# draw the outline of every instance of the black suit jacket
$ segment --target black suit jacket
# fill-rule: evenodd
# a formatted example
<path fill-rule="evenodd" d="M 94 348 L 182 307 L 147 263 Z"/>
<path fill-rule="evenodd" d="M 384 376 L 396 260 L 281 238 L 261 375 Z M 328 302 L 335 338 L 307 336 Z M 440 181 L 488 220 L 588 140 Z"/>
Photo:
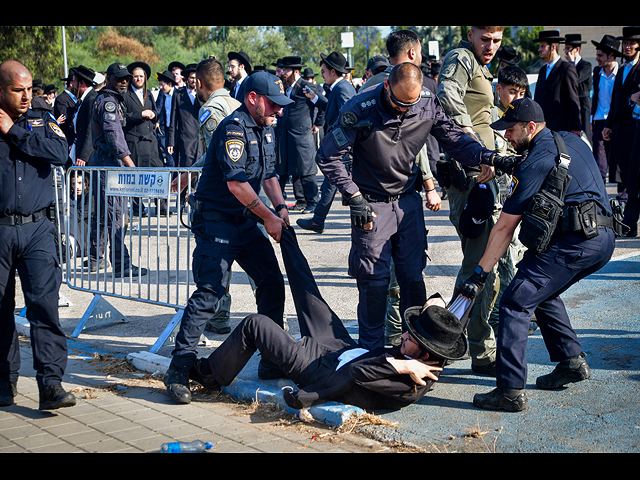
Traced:
<path fill-rule="evenodd" d="M 540 71 L 536 89 L 535 100 L 543 109 L 548 128 L 554 131 L 582 131 L 581 111 L 579 94 L 578 75 L 576 67 L 570 62 L 560 59 L 547 78 L 547 66 L 545 65 Z"/>
<path fill-rule="evenodd" d="M 347 102 L 349 100 L 357 94 L 352 84 L 345 80 L 341 80 L 329 94 L 329 98 L 321 97 L 320 96 L 316 104 L 319 108 L 325 111 L 325 131 L 328 131 L 333 124 L 339 119 L 341 109 Z"/>
<path fill-rule="evenodd" d="M 186 86 L 175 91 L 173 96 L 170 126 L 166 133 L 167 137 L 167 146 L 174 147 L 174 158 L 178 166 L 183 167 L 190 167 L 204 154 L 204 150 L 200 141 L 199 134 L 200 123 L 199 118 L 199 112 L 202 104 L 198 98 L 192 103 Z"/>
<path fill-rule="evenodd" d="M 87 95 L 81 104 L 76 115 L 76 158 L 84 161 L 88 164 L 91 159 L 94 151 L 92 137 L 91 121 L 93 106 L 98 92 L 93 88 Z"/>
<path fill-rule="evenodd" d="M 158 120 L 156 105 L 150 92 L 148 92 L 143 106 L 135 92 L 130 87 L 123 96 L 124 98 L 126 124 L 123 129 L 133 162 L 139 167 L 163 168 L 164 163 L 160 157 L 157 140 L 155 133 L 155 126 Z M 142 117 L 142 112 L 146 110 L 151 110 L 156 113 L 155 117 L 151 120 Z"/>

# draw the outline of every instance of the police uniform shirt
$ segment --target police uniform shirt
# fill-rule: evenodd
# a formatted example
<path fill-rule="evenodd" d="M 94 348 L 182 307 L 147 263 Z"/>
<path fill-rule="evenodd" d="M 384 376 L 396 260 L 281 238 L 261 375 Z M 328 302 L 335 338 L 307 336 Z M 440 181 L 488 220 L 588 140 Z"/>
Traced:
<path fill-rule="evenodd" d="M 363 92 L 349 101 L 343 108 L 341 117 L 324 139 L 318 154 L 318 162 L 324 174 L 343 194 L 351 196 L 360 191 L 366 194 L 384 196 L 398 196 L 413 190 L 421 173 L 416 164 L 416 158 L 432 134 L 448 153 L 468 165 L 478 165 L 483 161 L 488 162 L 493 153 L 485 149 L 464 132 L 443 110 L 436 96 L 427 89 L 423 89 L 422 98 L 418 104 L 412 107 L 403 119 L 386 111 L 383 105 L 384 83 L 376 87 Z M 353 155 L 353 175 L 348 175 L 341 158 L 350 150 Z M 348 126 L 361 121 L 371 121 L 373 129 L 353 129 Z"/>
<path fill-rule="evenodd" d="M 245 207 L 229 190 L 227 183 L 234 181 L 249 183 L 257 195 L 265 180 L 276 177 L 275 167 L 276 159 L 275 133 L 273 127 L 258 127 L 246 108 L 247 107 L 243 105 L 230 116 L 223 120 L 215 132 L 206 157 L 203 173 L 196 195 L 196 200 L 202 202 L 205 211 L 213 211 L 242 217 Z"/>
<path fill-rule="evenodd" d="M 530 152 L 526 160 L 516 168 L 513 177 L 510 195 L 504 206 L 503 212 L 516 216 L 522 216 L 527 211 L 532 198 L 541 190 L 551 170 L 558 165 L 558 149 L 554 140 L 551 130 L 545 128 L 532 140 Z M 603 180 L 591 151 L 584 141 L 572 133 L 562 132 L 561 134 L 567 145 L 567 150 L 572 159 L 569 170 L 569 174 L 572 178 L 565 200 L 566 205 L 579 205 L 590 200 L 598 203 L 601 208 L 601 214 L 611 215 L 608 198 Z"/>
<path fill-rule="evenodd" d="M 53 116 L 49 112 L 37 110 L 29 110 L 23 116 L 19 117 L 6 135 L 0 133 L 0 216 L 18 215 L 27 216 L 32 215 L 48 207 L 54 199 L 52 172 L 52 166 L 62 166 L 67 162 L 69 150 L 66 138 Z"/>
<path fill-rule="evenodd" d="M 122 98 L 120 94 L 111 90 L 103 89 L 98 94 L 93 107 L 92 122 L 92 132 L 93 144 L 95 149 L 101 149 L 113 157 L 112 166 L 119 166 L 118 161 L 130 155 L 130 151 L 126 142 L 122 126 L 124 116 L 121 109 L 120 102 Z"/>

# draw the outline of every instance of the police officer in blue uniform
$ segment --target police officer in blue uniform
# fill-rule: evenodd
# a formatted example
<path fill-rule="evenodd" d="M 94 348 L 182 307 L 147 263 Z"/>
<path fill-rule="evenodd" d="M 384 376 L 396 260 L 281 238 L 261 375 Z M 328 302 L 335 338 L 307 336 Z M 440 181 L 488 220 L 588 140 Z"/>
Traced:
<path fill-rule="evenodd" d="M 604 267 L 611 259 L 615 246 L 612 214 L 605 187 L 591 150 L 578 136 L 565 132 L 559 133 L 566 146 L 565 154 L 572 158 L 567 174 L 571 179 L 556 228 L 548 227 L 552 236 L 549 246 L 530 245 L 514 279 L 501 299 L 497 365 L 497 388 L 488 394 L 476 395 L 473 405 L 482 409 L 518 412 L 529 408 L 526 392 L 527 376 L 526 347 L 531 316 L 535 313 L 552 362 L 559 363 L 553 373 L 537 378 L 537 388 L 547 390 L 555 390 L 590 378 L 591 372 L 560 295 L 576 283 Z M 540 192 L 544 192 L 562 151 L 562 144 L 546 126 L 544 115 L 539 105 L 532 100 L 524 99 L 514 102 L 504 117 L 491 126 L 496 130 L 506 130 L 506 137 L 519 153 L 529 152 L 527 158 L 514 172 L 512 191 L 498 223 L 493 229 L 485 254 L 473 276 L 463 285 L 462 294 L 471 299 L 481 291 L 487 274 L 506 251 L 517 227 L 522 223 L 521 239 L 530 238 L 530 212 L 544 219 L 544 211 L 535 208 L 541 201 Z"/>
<path fill-rule="evenodd" d="M 283 327 L 285 296 L 284 280 L 272 245 L 253 220 L 249 220 L 244 216 L 245 208 L 262 219 L 267 233 L 279 244 L 283 228 L 289 228 L 289 216 L 275 171 L 276 159 L 275 131 L 272 126 L 278 116 L 282 116 L 283 108 L 293 102 L 285 95 L 283 83 L 276 76 L 260 71 L 247 79 L 244 85 L 245 96 L 243 105 L 220 123 L 212 139 L 206 158 L 202 177 L 194 200 L 196 210 L 192 225 L 197 244 L 193 260 L 193 269 L 197 290 L 190 299 L 182 320 L 171 365 L 165 380 L 168 396 L 177 403 L 190 404 L 189 376 L 197 361 L 197 345 L 208 321 L 215 315 L 218 303 L 229 287 L 232 266 L 235 261 L 256 283 L 256 299 L 258 312 Z M 281 377 L 283 373 L 264 360 L 260 364 L 259 375 L 263 378 Z M 275 207 L 276 215 L 258 197 L 262 187 Z"/>
<path fill-rule="evenodd" d="M 66 337 L 60 326 L 58 312 L 59 292 L 62 276 L 55 245 L 55 227 L 48 217 L 49 208 L 54 200 L 52 165 L 61 166 L 68 161 L 68 145 L 65 136 L 50 112 L 29 108 L 32 97 L 32 77 L 28 69 L 18 61 L 6 61 L 0 65 L 0 384 L 0 407 L 13 406 L 20 366 L 20 350 L 14 318 L 16 279 L 15 275 L 18 271 L 26 302 L 27 315 L 31 328 L 31 339 L 37 382 L 40 394 L 40 410 L 51 410 L 74 406 L 76 402 L 74 395 L 65 392 L 61 385 L 67 362 L 67 348 Z"/>
<path fill-rule="evenodd" d="M 123 130 L 124 116 L 123 95 L 127 90 L 132 75 L 124 64 L 114 63 L 107 69 L 107 86 L 98 92 L 92 111 L 91 123 L 94 153 L 90 162 L 92 167 L 124 167 L 135 168 L 130 153 Z M 115 278 L 141 277 L 148 274 L 147 269 L 132 265 L 129 252 L 124 242 L 122 230 L 124 200 L 119 197 L 107 197 L 106 192 L 106 172 L 100 172 L 99 177 L 93 180 L 94 197 L 101 207 L 100 215 L 92 215 L 90 257 L 89 264 L 91 271 L 95 272 L 106 267 L 105 252 L 105 231 L 108 240 L 111 244 L 111 254 L 109 258 L 112 263 Z M 108 214 L 106 221 L 104 214 L 105 208 Z"/>
<path fill-rule="evenodd" d="M 386 316 L 386 303 L 390 280 L 390 265 L 393 258 L 401 291 L 401 315 L 410 307 L 423 306 L 427 299 L 423 275 L 426 264 L 427 239 L 424 218 L 424 209 L 417 188 L 423 178 L 415 160 L 431 134 L 437 139 L 445 150 L 470 166 L 484 164 L 507 169 L 520 159 L 513 157 L 499 157 L 462 131 L 443 110 L 435 95 L 423 86 L 423 75 L 420 69 L 409 62 L 396 66 L 385 81 L 376 88 L 370 89 L 353 98 L 343 107 L 340 119 L 324 138 L 317 160 L 327 179 L 338 188 L 350 207 L 352 220 L 352 248 L 350 256 L 350 270 L 357 280 L 360 297 L 358 310 L 360 345 L 369 351 L 385 347 L 384 324 Z M 353 174 L 349 175 L 341 159 L 349 150 L 353 156 Z"/>

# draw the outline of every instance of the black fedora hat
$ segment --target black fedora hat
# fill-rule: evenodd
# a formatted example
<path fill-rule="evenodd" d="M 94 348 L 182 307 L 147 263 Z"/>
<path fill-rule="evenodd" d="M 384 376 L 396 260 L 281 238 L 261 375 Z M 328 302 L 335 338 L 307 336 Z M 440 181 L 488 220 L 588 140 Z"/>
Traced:
<path fill-rule="evenodd" d="M 562 43 L 565 39 L 565 37 L 561 36 L 561 32 L 558 30 L 552 30 L 548 31 L 543 31 L 539 33 L 539 38 L 534 40 L 534 42 L 539 42 L 558 43 Z"/>
<path fill-rule="evenodd" d="M 465 335 L 463 326 L 459 319 L 446 308 L 432 306 L 423 311 L 423 307 L 416 307 L 408 309 L 405 313 L 405 324 L 412 337 L 429 353 L 445 360 L 456 361 L 464 358 L 468 350 L 468 342 Z"/>
<path fill-rule="evenodd" d="M 349 73 L 349 70 L 347 68 L 347 60 L 345 56 L 341 53 L 336 51 L 329 55 L 321 54 L 322 61 L 328 65 L 332 69 L 336 70 L 336 72 L 343 74 Z"/>
<path fill-rule="evenodd" d="M 622 53 L 620 51 L 620 40 L 617 40 L 614 36 L 610 35 L 605 35 L 600 42 L 592 41 L 592 43 L 595 47 L 605 53 L 609 54 L 613 54 L 617 57 L 622 57 Z"/>
<path fill-rule="evenodd" d="M 228 57 L 229 61 L 233 60 L 237 60 L 241 64 L 245 66 L 245 70 L 248 75 L 251 75 L 252 71 L 252 67 L 250 58 L 247 53 L 240 51 L 242 52 L 232 52 L 228 53 Z"/>
<path fill-rule="evenodd" d="M 305 78 L 314 78 L 319 75 L 315 73 L 314 72 L 312 68 L 306 68 L 302 74 L 302 77 Z"/>
<path fill-rule="evenodd" d="M 485 228 L 487 221 L 492 217 L 495 207 L 495 194 L 485 185 L 481 184 L 477 184 L 471 191 L 468 198 L 468 202 L 461 216 L 459 224 L 460 233 L 466 238 L 474 240 L 480 237 Z"/>
<path fill-rule="evenodd" d="M 284 57 L 279 65 L 281 68 L 285 68 L 300 69 L 307 67 L 304 63 L 303 65 L 301 57 L 292 56 L 288 57 Z"/>
<path fill-rule="evenodd" d="M 628 26 L 623 28 L 623 32 L 622 36 L 617 38 L 618 40 L 625 41 L 640 41 L 640 26 Z"/>
<path fill-rule="evenodd" d="M 580 34 L 566 34 L 565 39 L 562 43 L 569 45 L 577 46 L 578 45 L 586 44 L 587 42 L 582 40 L 582 35 Z"/>

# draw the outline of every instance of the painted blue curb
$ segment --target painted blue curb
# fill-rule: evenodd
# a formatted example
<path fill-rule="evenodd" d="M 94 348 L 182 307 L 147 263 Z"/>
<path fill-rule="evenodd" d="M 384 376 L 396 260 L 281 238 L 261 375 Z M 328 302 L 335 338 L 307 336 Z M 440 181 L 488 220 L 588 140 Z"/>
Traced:
<path fill-rule="evenodd" d="M 243 400 L 275 404 L 292 415 L 299 416 L 301 412 L 290 408 L 286 403 L 283 396 L 282 389 L 265 385 L 259 383 L 240 380 L 236 380 L 228 387 L 222 389 L 223 392 L 235 398 Z M 359 408 L 336 403 L 327 403 L 308 410 L 309 415 L 316 421 L 327 425 L 333 428 L 339 428 L 351 419 L 355 415 L 363 415 L 365 412 Z"/>

